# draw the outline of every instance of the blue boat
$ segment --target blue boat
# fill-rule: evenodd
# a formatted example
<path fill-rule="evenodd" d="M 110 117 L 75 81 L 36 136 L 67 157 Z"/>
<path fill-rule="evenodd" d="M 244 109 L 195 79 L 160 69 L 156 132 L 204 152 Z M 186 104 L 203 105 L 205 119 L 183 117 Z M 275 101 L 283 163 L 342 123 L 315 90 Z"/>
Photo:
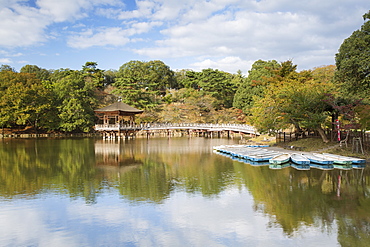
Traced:
<path fill-rule="evenodd" d="M 327 159 L 332 160 L 333 160 L 333 163 L 344 165 L 348 165 L 352 164 L 352 160 L 348 159 L 347 157 L 343 157 L 339 156 L 326 153 L 322 153 L 324 154 L 313 154 L 319 156 L 320 156 Z"/>
<path fill-rule="evenodd" d="M 284 154 L 279 154 L 275 156 L 269 160 L 269 163 L 274 164 L 281 164 L 286 163 L 290 161 L 290 156 L 291 158 L 290 154 L 286 153 L 282 153 Z"/>
<path fill-rule="evenodd" d="M 247 155 L 247 158 L 253 161 L 258 161 L 256 162 L 263 161 L 268 161 L 272 158 L 276 156 L 279 153 L 273 152 L 267 152 L 265 153 L 260 153 Z"/>
<path fill-rule="evenodd" d="M 301 154 L 305 157 L 310 160 L 310 166 L 312 162 L 315 163 L 323 165 L 331 165 L 335 162 L 332 160 L 330 160 L 326 158 L 316 155 L 312 154 L 311 154 Z"/>
<path fill-rule="evenodd" d="M 342 159 L 344 159 L 352 161 L 352 165 L 353 163 L 356 164 L 365 164 L 366 162 L 366 160 L 364 159 L 352 157 L 349 157 L 340 155 L 325 153 L 322 154 L 325 155 L 326 155 L 330 157 L 336 157 Z"/>
<path fill-rule="evenodd" d="M 291 154 L 291 159 L 295 164 L 302 165 L 308 165 L 310 164 L 310 160 L 308 158 L 301 154 L 300 154 L 295 153 Z"/>

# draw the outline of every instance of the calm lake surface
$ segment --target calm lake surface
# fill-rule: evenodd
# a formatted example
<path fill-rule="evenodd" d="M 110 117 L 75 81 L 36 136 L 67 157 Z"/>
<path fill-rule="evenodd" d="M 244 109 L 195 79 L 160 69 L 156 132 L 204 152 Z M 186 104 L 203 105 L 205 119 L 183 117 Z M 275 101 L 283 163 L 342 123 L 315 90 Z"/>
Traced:
<path fill-rule="evenodd" d="M 238 140 L 195 138 L 163 138 L 124 140 L 104 140 L 91 138 L 73 139 L 7 139 L 0 141 L 0 246 L 203 246 L 370 246 L 370 174 L 368 169 L 326 171 L 315 169 L 300 171 L 290 167 L 275 171 L 266 166 L 254 166 L 213 153 L 212 146 L 237 143 Z"/>

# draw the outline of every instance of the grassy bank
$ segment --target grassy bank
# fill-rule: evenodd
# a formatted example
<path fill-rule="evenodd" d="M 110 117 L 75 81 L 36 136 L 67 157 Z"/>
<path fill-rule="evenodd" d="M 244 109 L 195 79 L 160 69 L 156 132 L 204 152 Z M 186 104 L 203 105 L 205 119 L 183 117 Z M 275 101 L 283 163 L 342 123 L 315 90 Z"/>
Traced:
<path fill-rule="evenodd" d="M 276 146 L 287 149 L 292 149 L 299 150 L 307 152 L 324 152 L 343 155 L 353 157 L 364 158 L 370 161 L 370 152 L 365 152 L 364 154 L 355 152 L 352 152 L 352 145 L 348 145 L 348 149 L 344 146 L 340 147 L 338 142 L 334 142 L 324 143 L 321 138 L 311 138 L 301 139 L 296 141 L 276 143 L 276 139 L 270 136 L 262 135 L 255 138 L 249 139 L 246 144 L 250 143 L 261 144 L 266 144 L 272 146 Z"/>
<path fill-rule="evenodd" d="M 370 152 L 365 152 L 364 154 L 355 152 L 352 152 L 352 145 L 348 145 L 347 149 L 344 145 L 341 147 L 338 142 L 333 142 L 325 143 L 320 139 L 322 138 L 307 138 L 305 139 L 301 139 L 296 141 L 276 144 L 278 146 L 285 148 L 288 146 L 300 147 L 303 151 L 312 152 L 324 152 L 343 155 L 345 156 L 349 156 L 363 158 L 370 160 Z"/>

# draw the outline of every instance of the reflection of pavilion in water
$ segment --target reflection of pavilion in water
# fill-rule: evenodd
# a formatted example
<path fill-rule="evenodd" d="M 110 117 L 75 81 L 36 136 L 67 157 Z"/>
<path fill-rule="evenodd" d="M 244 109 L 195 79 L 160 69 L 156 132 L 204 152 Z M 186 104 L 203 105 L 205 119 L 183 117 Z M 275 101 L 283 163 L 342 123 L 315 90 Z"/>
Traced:
<path fill-rule="evenodd" d="M 126 148 L 123 150 L 121 142 L 110 141 L 104 140 L 97 140 L 94 145 L 95 150 L 96 164 L 97 166 L 106 168 L 115 169 L 119 168 L 120 169 L 132 168 L 142 164 L 142 160 L 135 158 L 134 151 Z"/>

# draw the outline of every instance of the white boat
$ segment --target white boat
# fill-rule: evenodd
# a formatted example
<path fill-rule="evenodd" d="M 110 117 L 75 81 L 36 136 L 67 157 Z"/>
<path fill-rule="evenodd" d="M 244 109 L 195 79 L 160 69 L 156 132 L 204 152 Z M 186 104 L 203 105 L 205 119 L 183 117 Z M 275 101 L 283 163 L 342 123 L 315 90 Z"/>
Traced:
<path fill-rule="evenodd" d="M 339 157 L 331 154 L 325 153 L 321 154 L 315 154 L 313 155 L 318 155 L 318 156 L 322 155 L 322 157 L 333 160 L 333 163 L 344 165 L 347 165 L 352 164 L 352 160 L 349 159 L 345 157 Z"/>
<path fill-rule="evenodd" d="M 289 162 L 290 158 L 291 158 L 290 154 L 286 153 L 282 153 L 284 154 L 280 154 L 276 156 L 275 156 L 268 161 L 272 164 L 281 164 Z"/>
<path fill-rule="evenodd" d="M 311 163 L 316 163 L 322 165 L 331 165 L 333 164 L 333 160 L 332 159 L 330 160 L 321 156 L 314 154 L 301 154 L 305 157 L 309 159 Z"/>
<path fill-rule="evenodd" d="M 359 164 L 367 163 L 366 162 L 366 160 L 365 159 L 350 157 L 340 155 L 325 153 L 322 154 L 324 155 L 334 157 L 340 158 L 342 159 L 346 159 L 352 161 L 352 163 Z"/>
<path fill-rule="evenodd" d="M 301 154 L 296 153 L 292 153 L 294 154 L 291 154 L 291 160 L 295 163 L 299 165 L 308 165 L 310 164 L 310 160 L 308 158 Z"/>
<path fill-rule="evenodd" d="M 278 153 L 274 152 L 267 152 L 269 153 L 252 154 L 247 155 L 247 158 L 253 161 L 268 161 L 272 158 L 278 155 Z"/>

